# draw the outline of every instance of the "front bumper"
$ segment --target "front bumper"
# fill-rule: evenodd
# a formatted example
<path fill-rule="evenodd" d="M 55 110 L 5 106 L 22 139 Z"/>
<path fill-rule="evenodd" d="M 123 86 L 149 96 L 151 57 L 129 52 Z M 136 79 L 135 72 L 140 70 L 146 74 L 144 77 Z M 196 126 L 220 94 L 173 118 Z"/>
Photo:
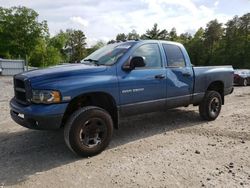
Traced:
<path fill-rule="evenodd" d="M 10 111 L 11 117 L 15 122 L 24 127 L 32 129 L 45 130 L 50 130 L 59 129 L 61 126 L 64 113 L 66 109 L 68 103 L 55 104 L 47 105 L 42 105 L 33 104 L 28 106 L 22 105 L 16 102 L 17 101 L 13 98 L 10 102 Z"/>

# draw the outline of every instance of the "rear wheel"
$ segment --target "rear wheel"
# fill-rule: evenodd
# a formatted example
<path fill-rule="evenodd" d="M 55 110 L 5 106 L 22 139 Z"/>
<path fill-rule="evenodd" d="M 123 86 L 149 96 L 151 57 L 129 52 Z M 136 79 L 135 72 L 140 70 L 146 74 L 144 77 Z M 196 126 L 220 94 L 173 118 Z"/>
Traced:
<path fill-rule="evenodd" d="M 222 102 L 221 95 L 216 91 L 207 91 L 203 99 L 203 100 L 199 106 L 199 112 L 202 119 L 212 121 L 210 120 L 215 120 L 218 116 L 221 110 Z"/>
<path fill-rule="evenodd" d="M 85 107 L 79 110 L 72 114 L 72 115 L 65 126 L 64 133 L 64 138 L 67 145 L 73 152 L 81 156 L 92 156 L 97 154 L 103 151 L 108 145 L 111 139 L 113 131 L 113 122 L 111 117 L 107 111 L 98 107 L 90 106 L 89 107 Z"/>

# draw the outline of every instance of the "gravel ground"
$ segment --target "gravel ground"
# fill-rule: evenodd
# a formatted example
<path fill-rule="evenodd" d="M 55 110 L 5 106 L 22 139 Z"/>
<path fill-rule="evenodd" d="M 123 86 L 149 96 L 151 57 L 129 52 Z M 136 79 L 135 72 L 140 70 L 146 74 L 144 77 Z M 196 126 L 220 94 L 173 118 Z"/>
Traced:
<path fill-rule="evenodd" d="M 0 187 L 10 186 L 17 187 L 250 187 L 250 87 L 235 87 L 234 93 L 227 97 L 221 113 L 218 119 L 212 122 L 205 122 L 200 120 L 197 107 L 180 108 L 164 112 L 159 112 L 127 118 L 121 122 L 120 129 L 114 133 L 110 146 L 103 152 L 97 156 L 89 158 L 79 158 L 69 151 L 64 144 L 62 131 L 36 131 L 23 128 L 13 122 L 9 116 L 8 102 L 13 95 L 12 78 L 8 77 L 0 77 Z"/>

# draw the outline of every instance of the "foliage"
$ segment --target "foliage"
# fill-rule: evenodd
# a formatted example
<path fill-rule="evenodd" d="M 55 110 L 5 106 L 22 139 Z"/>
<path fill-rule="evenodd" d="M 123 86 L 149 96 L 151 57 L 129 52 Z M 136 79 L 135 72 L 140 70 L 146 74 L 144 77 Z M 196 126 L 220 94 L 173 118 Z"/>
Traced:
<path fill-rule="evenodd" d="M 113 40 L 113 39 L 109 41 L 108 40 L 107 44 L 111 44 L 116 43 L 116 40 Z"/>
<path fill-rule="evenodd" d="M 30 55 L 29 59 L 28 61 L 30 66 L 39 67 L 45 67 L 46 63 L 45 61 L 46 57 L 46 44 L 45 40 L 40 39 L 34 49 Z"/>
<path fill-rule="evenodd" d="M 55 48 L 60 52 L 61 60 L 61 61 L 65 63 L 68 62 L 69 62 L 69 58 L 65 50 L 66 44 L 67 46 L 67 42 L 69 38 L 69 37 L 68 33 L 64 32 L 61 30 L 60 32 L 53 37 L 48 40 L 48 45 Z"/>
<path fill-rule="evenodd" d="M 44 67 L 59 64 L 57 63 L 61 62 L 61 56 L 60 51 L 56 48 L 52 46 L 47 46 L 45 40 L 40 40 L 33 51 L 32 52 L 29 59 L 29 65 L 36 67 Z"/>
<path fill-rule="evenodd" d="M 0 56 L 5 57 L 9 56 L 13 58 L 24 58 L 29 55 L 34 48 L 38 42 L 40 38 L 45 38 L 49 36 L 48 32 L 47 21 L 38 22 L 38 13 L 31 9 L 24 7 L 20 7 L 4 8 L 0 7 Z"/>
<path fill-rule="evenodd" d="M 90 54 L 97 50 L 106 45 L 104 41 L 100 40 L 101 41 L 97 41 L 97 43 L 90 48 L 86 49 L 87 50 L 87 54 Z"/>
<path fill-rule="evenodd" d="M 21 58 L 29 60 L 29 64 L 33 66 L 44 67 L 61 63 L 69 62 L 73 63 L 78 62 L 89 54 L 105 45 L 104 41 L 99 41 L 90 48 L 86 48 L 86 37 L 83 31 L 70 29 L 65 31 L 61 31 L 53 37 L 49 36 L 48 26 L 46 21 L 38 22 L 38 13 L 33 10 L 26 7 L 16 7 L 6 8 L 0 7 L 0 58 Z M 134 30 L 128 33 L 120 33 L 113 39 L 108 42 L 108 44 L 120 41 L 144 39 L 165 40 L 181 42 L 186 48 L 194 65 L 217 65 L 230 64 L 237 68 L 250 68 L 250 12 L 240 17 L 236 16 L 230 20 L 224 25 L 215 19 L 209 22 L 204 29 L 200 28 L 196 31 L 194 35 L 187 33 L 178 34 L 174 27 L 169 32 L 165 29 L 159 29 L 156 23 L 141 36 Z"/>
<path fill-rule="evenodd" d="M 79 62 L 81 60 L 87 55 L 86 52 L 85 45 L 86 47 L 86 37 L 82 30 L 75 30 L 69 29 L 65 32 L 68 34 L 68 39 L 66 45 L 69 52 L 70 60 L 71 63 Z"/>
<path fill-rule="evenodd" d="M 162 30 L 158 29 L 158 26 L 156 22 L 151 30 L 147 30 L 146 33 L 141 36 L 142 39 L 155 39 L 162 40 L 166 40 L 168 36 L 168 34 L 167 30 L 163 29 L 165 30 Z"/>
<path fill-rule="evenodd" d="M 136 40 L 140 39 L 140 35 L 136 32 L 137 31 L 133 29 L 133 30 L 126 35 L 125 33 L 120 33 L 116 35 L 116 39 L 114 41 L 113 39 L 107 42 L 109 43 L 106 44 L 112 44 L 112 43 L 124 41 L 129 40 Z"/>
<path fill-rule="evenodd" d="M 225 26 L 221 23 L 219 23 L 216 19 L 211 21 L 207 24 L 205 29 L 199 28 L 193 36 L 189 33 L 183 33 L 178 36 L 176 29 L 173 27 L 169 33 L 166 29 L 161 30 L 159 29 L 157 24 L 155 23 L 153 27 L 149 29 L 137 39 L 145 39 L 166 40 L 179 42 L 183 44 L 186 48 L 190 56 L 191 62 L 195 65 L 227 65 L 225 64 L 233 65 L 234 68 L 250 68 L 250 12 L 240 17 L 236 16 L 225 24 Z M 127 40 L 130 33 L 128 34 L 118 34 L 116 38 L 120 38 L 126 36 Z M 112 43 L 116 42 L 116 40 L 112 40 L 107 43 Z"/>
<path fill-rule="evenodd" d="M 184 44 L 186 47 L 193 64 L 196 65 L 202 65 L 204 61 L 204 59 L 205 51 L 203 47 L 204 47 L 204 32 L 205 32 L 203 28 L 199 28 L 196 33 L 195 33 L 193 38 L 189 39 L 191 40 L 186 39 L 186 42 Z"/>
<path fill-rule="evenodd" d="M 239 18 L 240 17 L 236 16 L 231 20 L 229 20 L 226 24 L 225 34 L 221 42 L 221 47 L 222 49 L 220 54 L 218 55 L 220 56 L 224 59 L 224 63 L 231 64 L 235 67 L 238 68 L 250 68 L 250 13 L 248 13 Z"/>
<path fill-rule="evenodd" d="M 121 34 L 117 34 L 116 39 L 116 41 L 126 41 L 127 37 L 124 33 L 119 33 Z"/>
<path fill-rule="evenodd" d="M 177 41 L 178 39 L 177 33 L 175 28 L 172 28 L 169 34 L 169 40 L 172 41 Z"/>
<path fill-rule="evenodd" d="M 206 46 L 204 46 L 207 52 L 207 54 L 205 60 L 205 65 L 209 65 L 211 64 L 214 57 L 215 51 L 219 48 L 220 44 L 220 41 L 222 38 L 224 30 L 221 23 L 218 23 L 217 19 L 213 20 L 208 23 L 204 33 L 204 39 L 205 37 L 204 44 Z"/>
<path fill-rule="evenodd" d="M 132 31 L 127 34 L 127 40 L 136 40 L 140 39 L 140 35 L 136 32 L 137 31 L 133 29 Z"/>
<path fill-rule="evenodd" d="M 46 58 L 45 60 L 46 64 L 45 66 L 57 65 L 61 60 L 60 52 L 55 48 L 51 46 L 48 46 L 47 49 L 46 54 Z"/>

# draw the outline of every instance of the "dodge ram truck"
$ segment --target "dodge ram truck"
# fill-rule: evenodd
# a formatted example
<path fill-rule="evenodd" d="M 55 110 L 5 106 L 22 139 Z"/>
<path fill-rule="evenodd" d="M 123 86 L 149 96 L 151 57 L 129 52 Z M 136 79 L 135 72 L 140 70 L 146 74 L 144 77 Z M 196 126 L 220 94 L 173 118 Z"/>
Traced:
<path fill-rule="evenodd" d="M 163 111 L 172 108 L 191 105 L 199 106 L 199 112 L 202 119 L 208 121 L 215 120 L 218 116 L 224 103 L 224 96 L 233 92 L 233 70 L 232 66 L 195 67 L 191 64 L 188 54 L 183 45 L 175 42 L 148 40 L 140 40 L 136 41 L 129 41 L 116 43 L 108 45 L 94 52 L 77 64 L 58 65 L 53 67 L 25 72 L 14 76 L 14 96 L 10 102 L 10 113 L 13 120 L 17 123 L 25 127 L 32 129 L 46 130 L 64 128 L 64 138 L 67 145 L 73 152 L 81 156 L 93 156 L 103 151 L 109 144 L 114 129 L 118 129 L 120 119 L 132 115 L 157 111 Z"/>

